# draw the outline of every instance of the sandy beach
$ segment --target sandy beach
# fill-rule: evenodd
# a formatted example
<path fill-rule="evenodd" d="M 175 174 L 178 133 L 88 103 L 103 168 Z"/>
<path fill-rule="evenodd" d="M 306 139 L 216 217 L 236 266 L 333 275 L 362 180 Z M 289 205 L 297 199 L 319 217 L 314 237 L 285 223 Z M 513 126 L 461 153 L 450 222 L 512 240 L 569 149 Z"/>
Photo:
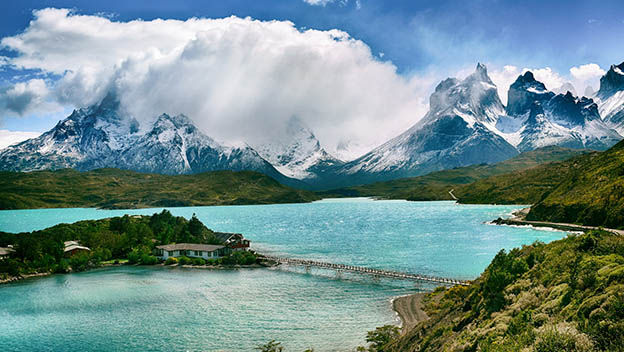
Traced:
<path fill-rule="evenodd" d="M 429 318 L 423 309 L 423 305 L 422 300 L 427 293 L 418 293 L 412 295 L 404 296 L 394 299 L 393 304 L 393 309 L 396 311 L 400 318 L 402 323 L 402 334 L 404 334 L 415 326 L 416 324 Z"/>

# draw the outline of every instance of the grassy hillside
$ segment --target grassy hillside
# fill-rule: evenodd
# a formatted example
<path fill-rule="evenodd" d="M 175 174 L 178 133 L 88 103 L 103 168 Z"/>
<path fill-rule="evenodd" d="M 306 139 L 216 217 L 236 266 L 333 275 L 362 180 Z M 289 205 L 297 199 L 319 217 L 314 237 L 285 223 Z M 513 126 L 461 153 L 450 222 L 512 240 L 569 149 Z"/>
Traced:
<path fill-rule="evenodd" d="M 181 175 L 175 176 L 152 174 L 145 174 L 116 169 L 101 169 L 88 172 L 80 172 L 70 169 L 54 171 L 39 171 L 27 173 L 0 172 L 0 209 L 54 208 L 67 207 L 132 208 L 156 207 L 249 204 L 290 203 L 307 202 L 319 199 L 314 193 L 295 189 L 285 186 L 265 175 L 249 171 L 238 172 L 222 171 L 190 175 Z"/>
<path fill-rule="evenodd" d="M 455 192 L 461 203 L 531 204 L 533 204 L 526 220 L 532 220 L 571 223 L 620 229 L 624 228 L 624 140 L 607 151 L 600 153 L 596 152 L 581 156 L 562 162 L 543 165 L 523 171 L 495 176 L 477 181 L 467 186 L 458 188 Z"/>
<path fill-rule="evenodd" d="M 556 147 L 547 147 L 524 153 L 508 160 L 495 164 L 484 164 L 458 168 L 431 173 L 423 176 L 407 178 L 352 187 L 342 188 L 318 193 L 324 196 L 348 197 L 365 196 L 372 196 L 389 199 L 401 199 L 425 201 L 430 200 L 452 200 L 449 191 L 481 179 L 496 175 L 527 169 L 545 163 L 565 160 L 586 152 L 587 151 Z"/>
<path fill-rule="evenodd" d="M 624 238 L 609 233 L 596 231 L 591 233 L 566 238 L 546 245 L 539 243 L 506 253 L 502 251 L 497 255 L 482 275 L 469 286 L 435 290 L 425 298 L 425 309 L 430 319 L 420 323 L 405 335 L 383 346 L 379 351 L 613 351 L 624 351 Z"/>
<path fill-rule="evenodd" d="M 600 153 L 593 152 L 563 161 L 544 164 L 536 167 L 504 174 L 488 177 L 465 186 L 457 188 L 454 193 L 459 199 L 459 203 L 474 204 L 534 204 L 540 201 L 545 195 L 574 174 L 584 165 Z"/>
<path fill-rule="evenodd" d="M 587 225 L 602 226 L 612 228 L 624 228 L 624 140 L 612 148 L 591 158 L 587 158 L 567 177 L 533 206 L 527 216 L 527 220 L 542 220 L 556 222 L 581 223 Z"/>

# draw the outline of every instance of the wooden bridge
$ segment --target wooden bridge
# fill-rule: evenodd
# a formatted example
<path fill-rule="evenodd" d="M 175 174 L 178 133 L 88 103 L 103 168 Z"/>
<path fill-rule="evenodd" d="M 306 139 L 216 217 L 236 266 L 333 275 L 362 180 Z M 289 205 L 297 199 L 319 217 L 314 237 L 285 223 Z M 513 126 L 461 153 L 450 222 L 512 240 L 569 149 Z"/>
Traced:
<path fill-rule="evenodd" d="M 298 265 L 308 267 L 314 267 L 344 271 L 371 275 L 377 277 L 381 277 L 406 280 L 423 281 L 437 283 L 445 285 L 461 285 L 466 286 L 470 283 L 464 280 L 409 273 L 387 270 L 369 268 L 361 266 L 357 266 L 316 261 L 283 257 L 279 257 L 267 255 L 260 255 L 265 259 L 282 264 Z"/>

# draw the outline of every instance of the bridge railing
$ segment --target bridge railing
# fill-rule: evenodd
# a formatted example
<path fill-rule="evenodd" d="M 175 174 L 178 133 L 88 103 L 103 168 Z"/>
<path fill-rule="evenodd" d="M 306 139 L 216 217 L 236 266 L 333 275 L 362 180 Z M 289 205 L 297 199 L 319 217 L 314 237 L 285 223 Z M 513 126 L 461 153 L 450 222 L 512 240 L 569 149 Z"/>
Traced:
<path fill-rule="evenodd" d="M 280 263 L 293 264 L 297 265 L 310 266 L 355 272 L 387 277 L 393 278 L 423 281 L 457 285 L 469 285 L 468 281 L 459 279 L 440 277 L 428 275 L 411 273 L 380 269 L 369 268 L 361 266 L 348 265 L 344 264 L 339 264 L 302 259 L 265 255 L 261 255 L 262 257 Z"/>

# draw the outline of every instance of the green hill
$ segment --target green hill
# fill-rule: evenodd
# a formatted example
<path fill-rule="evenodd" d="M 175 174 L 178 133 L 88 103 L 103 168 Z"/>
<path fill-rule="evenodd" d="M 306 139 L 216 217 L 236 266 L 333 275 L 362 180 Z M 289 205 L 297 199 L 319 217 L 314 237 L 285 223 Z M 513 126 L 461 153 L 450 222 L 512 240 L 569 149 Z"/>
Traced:
<path fill-rule="evenodd" d="M 327 197 L 331 196 L 338 197 L 356 197 L 369 196 L 390 199 L 404 199 L 418 201 L 441 200 L 452 200 L 449 191 L 478 180 L 492 176 L 531 168 L 541 164 L 557 161 L 562 161 L 581 154 L 587 153 L 587 151 L 556 147 L 541 148 L 533 151 L 523 153 L 511 159 L 495 164 L 485 164 L 456 168 L 432 173 L 422 176 L 375 183 L 366 185 L 342 188 L 318 193 Z"/>
<path fill-rule="evenodd" d="M 180 175 L 174 176 L 154 174 L 146 174 L 116 169 L 101 169 L 88 172 L 80 172 L 70 169 L 54 171 L 38 171 L 26 173 L 0 172 L 0 209 L 56 208 L 69 207 L 128 208 L 249 204 L 292 203 L 308 202 L 320 198 L 314 193 L 284 186 L 273 179 L 260 173 L 248 171 L 237 172 L 229 171 L 221 171 L 190 175 Z"/>
<path fill-rule="evenodd" d="M 458 286 L 448 289 L 441 288 L 426 296 L 423 307 L 430 319 L 418 324 L 404 335 L 391 341 L 377 351 L 572 351 L 624 351 L 624 241 L 620 236 L 597 231 L 592 233 L 569 237 L 546 245 L 539 243 L 513 250 L 509 253 L 500 252 L 480 277 L 467 287 Z"/>
<path fill-rule="evenodd" d="M 624 228 L 624 140 L 605 152 L 596 152 L 580 156 L 561 162 L 543 165 L 523 171 L 495 176 L 474 182 L 468 186 L 458 188 L 455 193 L 461 203 L 533 204 L 526 218 L 530 220 L 571 223 L 620 229 Z"/>
<path fill-rule="evenodd" d="M 587 225 L 602 226 L 610 228 L 624 228 L 624 140 L 608 150 L 593 157 L 583 159 L 582 163 L 567 177 L 551 191 L 544 195 L 543 199 L 533 205 L 526 220 L 540 220 L 556 222 L 579 223 Z"/>
<path fill-rule="evenodd" d="M 459 203 L 472 204 L 534 204 L 540 201 L 544 195 L 554 189 L 573 174 L 589 160 L 597 156 L 599 152 L 593 152 L 563 161 L 544 164 L 531 168 L 489 177 L 456 189 L 454 193 L 459 199 Z"/>

